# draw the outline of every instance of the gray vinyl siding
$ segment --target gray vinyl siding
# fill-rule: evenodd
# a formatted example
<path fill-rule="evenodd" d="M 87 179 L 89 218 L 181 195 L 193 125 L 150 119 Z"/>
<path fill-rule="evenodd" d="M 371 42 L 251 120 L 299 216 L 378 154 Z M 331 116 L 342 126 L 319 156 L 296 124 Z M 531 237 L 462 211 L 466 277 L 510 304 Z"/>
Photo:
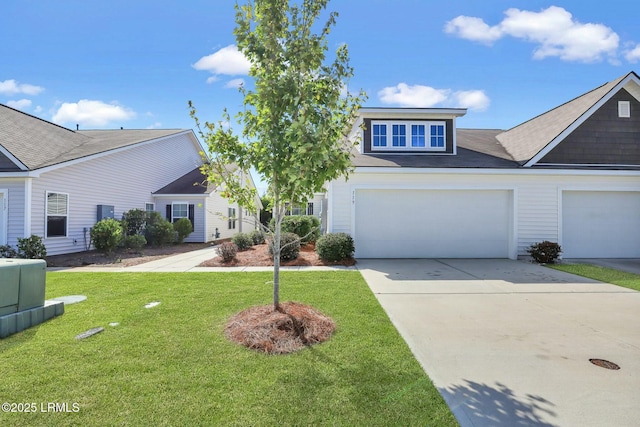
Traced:
<path fill-rule="evenodd" d="M 176 203 L 186 203 L 190 205 L 194 205 L 194 230 L 185 240 L 185 242 L 205 242 L 205 218 L 206 212 L 204 200 L 206 196 L 202 197 L 184 196 L 156 196 L 155 201 L 155 208 L 165 219 L 167 206 Z M 166 218 L 170 221 L 171 221 L 171 218 Z"/>
<path fill-rule="evenodd" d="M 626 90 L 622 89 L 609 100 L 592 115 L 538 162 L 545 164 L 571 164 L 640 165 L 640 146 L 638 142 L 640 138 L 640 102 Z M 630 101 L 631 116 L 627 118 L 618 117 L 618 101 Z"/>
<path fill-rule="evenodd" d="M 187 134 L 181 134 L 103 156 L 90 159 L 42 173 L 40 177 L 34 179 L 32 191 L 32 233 L 45 237 L 45 198 L 47 192 L 67 193 L 69 197 L 68 237 L 44 238 L 48 253 L 52 255 L 56 254 L 83 251 L 89 236 L 85 231 L 94 226 L 97 216 L 97 205 L 114 205 L 115 219 L 120 219 L 125 211 L 135 208 L 145 209 L 145 202 L 155 202 L 151 193 L 166 185 L 200 164 L 201 160 L 198 148 Z"/>
<path fill-rule="evenodd" d="M 17 244 L 17 239 L 25 237 L 25 223 L 27 216 L 25 213 L 25 183 L 28 178 L 0 178 L 0 189 L 4 189 L 8 190 L 7 202 L 8 202 L 7 244 L 15 248 Z"/>
<path fill-rule="evenodd" d="M 519 170 L 512 173 L 493 174 L 489 172 L 483 173 L 401 173 L 393 172 L 359 173 L 357 169 L 351 176 L 348 182 L 341 180 L 335 181 L 329 185 L 329 232 L 345 232 L 353 235 L 353 215 L 352 192 L 358 188 L 382 189 L 387 188 L 462 189 L 477 190 L 501 188 L 514 190 L 514 237 L 518 256 L 523 257 L 527 255 L 526 249 L 533 243 L 548 240 L 561 243 L 562 235 L 561 215 L 562 209 L 561 202 L 562 192 L 568 190 L 615 191 L 640 191 L 640 172 L 594 172 L 586 171 L 580 174 L 540 173 Z M 425 212 L 401 212 L 400 216 L 402 221 L 416 221 L 417 226 L 425 217 Z"/>

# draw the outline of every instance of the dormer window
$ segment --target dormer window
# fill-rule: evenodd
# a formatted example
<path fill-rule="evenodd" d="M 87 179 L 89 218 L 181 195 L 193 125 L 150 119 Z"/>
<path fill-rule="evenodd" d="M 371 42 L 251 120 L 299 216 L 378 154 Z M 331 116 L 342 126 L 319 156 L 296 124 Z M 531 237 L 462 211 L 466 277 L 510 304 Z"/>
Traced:
<path fill-rule="evenodd" d="M 402 151 L 445 151 L 446 125 L 445 121 L 409 121 L 405 122 L 379 121 L 371 121 L 371 147 L 372 151 L 391 151 L 395 150 Z"/>

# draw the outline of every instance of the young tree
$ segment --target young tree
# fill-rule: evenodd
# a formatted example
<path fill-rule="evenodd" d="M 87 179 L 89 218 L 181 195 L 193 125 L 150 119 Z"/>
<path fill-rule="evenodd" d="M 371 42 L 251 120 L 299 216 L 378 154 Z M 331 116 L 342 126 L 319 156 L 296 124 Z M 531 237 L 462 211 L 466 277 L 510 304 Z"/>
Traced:
<path fill-rule="evenodd" d="M 280 232 L 285 210 L 285 202 L 308 200 L 329 181 L 348 175 L 351 169 L 351 152 L 357 141 L 349 140 L 349 134 L 366 94 L 353 95 L 346 90 L 346 82 L 353 75 L 346 44 L 338 47 L 331 62 L 327 61 L 327 37 L 336 21 L 337 13 L 329 13 L 327 21 L 319 28 L 316 23 L 327 6 L 328 0 L 255 0 L 241 6 L 236 5 L 236 28 L 234 32 L 239 50 L 247 57 L 251 64 L 250 74 L 254 81 L 254 89 L 240 88 L 244 98 L 244 110 L 238 113 L 238 120 L 243 127 L 241 135 L 236 135 L 228 125 L 231 117 L 224 111 L 224 121 L 217 124 L 205 123 L 203 132 L 192 103 L 189 110 L 209 148 L 211 161 L 202 168 L 208 180 L 222 188 L 224 196 L 246 207 L 253 208 L 256 197 L 255 190 L 249 189 L 242 174 L 226 172 L 225 165 L 236 164 L 239 171 L 246 171 L 253 167 L 264 179 L 273 198 L 273 216 L 276 220 L 273 235 L 274 269 L 273 278 L 273 302 L 275 311 L 279 309 Z"/>

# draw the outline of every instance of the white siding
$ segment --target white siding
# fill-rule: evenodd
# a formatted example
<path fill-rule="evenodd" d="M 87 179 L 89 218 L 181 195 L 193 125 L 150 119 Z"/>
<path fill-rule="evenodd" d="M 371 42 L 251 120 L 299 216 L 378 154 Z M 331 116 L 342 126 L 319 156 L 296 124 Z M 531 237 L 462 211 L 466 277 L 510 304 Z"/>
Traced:
<path fill-rule="evenodd" d="M 560 195 L 562 191 L 571 189 L 617 191 L 640 191 L 640 173 L 635 172 L 601 171 L 589 171 L 570 173 L 536 170 L 498 171 L 496 172 L 463 170 L 456 174 L 443 170 L 416 173 L 404 171 L 388 170 L 378 172 L 372 168 L 367 170 L 359 170 L 352 174 L 348 182 L 341 180 L 335 181 L 329 185 L 329 232 L 345 232 L 354 235 L 353 192 L 357 189 L 502 189 L 514 191 L 515 206 L 515 239 L 518 256 L 527 256 L 526 250 L 531 244 L 545 240 L 555 241 L 561 244 L 561 210 Z"/>
<path fill-rule="evenodd" d="M 236 229 L 229 229 L 228 218 L 227 220 L 229 207 L 234 207 L 236 210 L 236 215 L 239 216 L 241 208 L 236 204 L 230 204 L 228 200 L 224 198 L 217 193 L 212 193 L 210 197 L 207 200 L 207 241 L 217 240 L 215 239 L 216 228 L 219 234 L 219 239 L 223 239 L 230 238 L 241 230 L 240 219 L 236 220 Z M 242 231 L 250 231 L 254 228 L 250 227 L 245 223 Z"/>
<path fill-rule="evenodd" d="M 87 241 L 89 236 L 83 230 L 87 230 L 95 224 L 97 216 L 97 204 L 113 205 L 115 217 L 120 220 L 123 212 L 136 208 L 145 209 L 145 202 L 153 202 L 152 192 L 159 189 L 183 175 L 199 165 L 201 160 L 197 147 L 186 133 L 104 156 L 91 159 L 44 173 L 33 181 L 32 196 L 32 233 L 43 236 L 45 231 L 45 195 L 47 191 L 69 193 L 68 237 L 44 239 L 48 254 L 56 254 L 81 251 L 85 249 L 85 234 Z"/>
<path fill-rule="evenodd" d="M 195 196 L 155 196 L 155 210 L 164 218 L 171 221 L 171 218 L 166 218 L 166 206 L 176 202 L 194 205 L 194 230 L 185 240 L 185 242 L 206 242 L 205 233 L 205 216 L 206 212 L 205 205 L 205 196 L 196 197 Z"/>
<path fill-rule="evenodd" d="M 8 206 L 7 240 L 7 244 L 15 248 L 17 244 L 17 237 L 21 238 L 25 237 L 25 224 L 26 217 L 25 212 L 25 183 L 28 178 L 0 178 L 0 189 L 4 189 L 8 190 L 7 200 Z"/>

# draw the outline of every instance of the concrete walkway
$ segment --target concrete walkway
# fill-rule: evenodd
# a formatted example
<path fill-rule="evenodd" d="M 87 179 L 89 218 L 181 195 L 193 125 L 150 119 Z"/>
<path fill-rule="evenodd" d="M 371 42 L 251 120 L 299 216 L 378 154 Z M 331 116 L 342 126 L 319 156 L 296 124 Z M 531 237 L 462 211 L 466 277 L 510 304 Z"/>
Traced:
<path fill-rule="evenodd" d="M 462 426 L 638 426 L 640 417 L 640 293 L 616 286 L 597 282 L 522 261 L 502 260 L 359 260 L 358 268 L 385 310 L 451 408 Z M 589 362 L 594 357 L 619 364 L 620 370 L 609 370 Z"/>
<path fill-rule="evenodd" d="M 171 256 L 129 267 L 112 267 L 90 266 L 69 268 L 61 267 L 57 267 L 49 268 L 48 271 L 83 272 L 197 272 L 241 272 L 272 271 L 273 267 L 269 266 L 261 267 L 197 267 L 202 263 L 217 256 L 214 246 Z M 347 267 L 337 266 L 333 267 L 323 266 L 283 266 L 280 271 L 319 271 L 342 270 L 355 270 L 357 267 Z"/>

